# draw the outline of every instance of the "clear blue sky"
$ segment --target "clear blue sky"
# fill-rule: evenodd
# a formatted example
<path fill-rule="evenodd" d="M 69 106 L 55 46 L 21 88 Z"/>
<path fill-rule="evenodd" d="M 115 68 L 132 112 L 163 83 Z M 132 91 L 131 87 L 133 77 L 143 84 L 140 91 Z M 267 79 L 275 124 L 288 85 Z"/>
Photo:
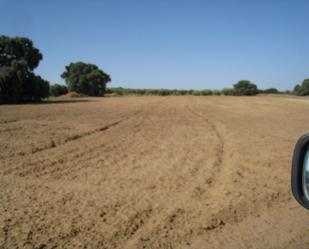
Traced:
<path fill-rule="evenodd" d="M 0 33 L 12 36 L 25 36 L 31 38 L 45 57 L 35 72 L 51 82 L 64 82 L 60 77 L 65 65 L 73 61 L 83 61 L 96 64 L 112 76 L 112 81 L 109 86 L 156 88 L 184 88 L 211 89 L 228 87 L 241 79 L 249 79 L 261 88 L 276 87 L 283 90 L 290 89 L 305 78 L 309 78 L 309 1 L 289 0 L 238 0 L 186 1 L 176 0 L 172 1 L 124 0 L 99 1 L 91 0 L 86 1 L 50 0 L 0 0 L 1 12 Z"/>

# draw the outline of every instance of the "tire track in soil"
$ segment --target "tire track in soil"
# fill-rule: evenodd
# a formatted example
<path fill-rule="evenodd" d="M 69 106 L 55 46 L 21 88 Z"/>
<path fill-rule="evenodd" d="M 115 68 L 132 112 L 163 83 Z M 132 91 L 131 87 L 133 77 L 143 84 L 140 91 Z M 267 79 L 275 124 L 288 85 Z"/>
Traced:
<path fill-rule="evenodd" d="M 145 209 L 135 213 L 133 216 L 129 218 L 128 222 L 121 224 L 121 229 L 116 231 L 110 240 L 110 244 L 113 244 L 113 241 L 115 241 L 114 247 L 122 242 L 119 242 L 125 238 L 130 239 L 143 225 L 143 220 L 147 219 L 152 212 L 152 208 L 149 209 Z M 141 147 L 133 147 L 135 155 L 135 157 L 139 158 L 143 158 L 145 156 L 150 155 L 154 148 L 153 146 L 147 146 L 150 147 L 145 150 L 141 150 L 143 147 L 143 143 Z M 130 126 L 131 128 L 127 127 L 129 130 L 132 128 L 139 130 L 140 130 L 140 125 L 144 127 L 143 124 L 149 117 L 146 115 L 142 115 L 142 120 L 138 122 L 133 122 Z M 119 163 L 118 166 L 116 161 L 114 165 L 113 163 L 113 167 L 118 171 L 118 174 L 122 174 L 119 171 L 123 167 L 120 166 L 127 161 L 120 155 L 119 161 L 120 165 Z M 155 140 L 155 133 L 152 132 L 150 141 Z M 144 139 L 146 143 L 149 139 L 148 135 L 145 139 L 142 133 L 140 137 Z M 137 139 L 136 142 L 138 145 L 141 141 Z M 148 114 L 153 113 L 148 110 Z M 136 133 L 132 132 L 130 133 L 137 135 Z M 82 174 L 82 170 L 78 173 Z M 140 131 L 145 131 L 145 128 Z M 124 132 L 127 133 L 126 129 Z M 116 153 L 118 152 L 113 151 Z M 141 154 L 139 153 L 144 152 Z"/>
<path fill-rule="evenodd" d="M 76 135 L 76 138 L 72 137 L 66 140 L 62 143 L 55 145 L 55 144 L 31 154 L 25 155 L 22 157 L 24 162 L 14 167 L 4 170 L 2 174 L 5 175 L 11 174 L 15 171 L 19 171 L 17 176 L 23 177 L 34 173 L 37 177 L 46 175 L 47 174 L 52 174 L 63 168 L 65 163 L 74 160 L 77 158 L 83 159 L 84 162 L 92 158 L 91 152 L 92 152 L 96 149 L 102 148 L 105 144 L 99 144 L 96 148 L 92 146 L 87 148 L 83 147 L 78 148 L 80 144 L 76 144 L 77 148 L 78 149 L 82 150 L 81 154 L 76 148 L 70 150 L 68 154 L 66 154 L 64 158 L 50 161 L 49 159 L 47 162 L 44 156 L 46 153 L 50 153 L 50 150 L 55 150 L 55 152 L 61 148 L 59 147 L 67 146 L 67 144 L 74 143 L 75 145 L 75 141 L 79 139 L 84 139 L 90 136 L 94 135 L 99 134 L 103 131 L 104 132 L 111 128 L 113 128 L 120 124 L 138 116 L 141 115 L 143 108 L 141 108 L 132 114 L 117 121 L 111 123 L 107 125 L 88 132 Z M 27 160 L 27 156 L 32 156 L 33 154 L 38 157 L 30 161 Z M 33 167 L 36 167 L 34 172 Z M 23 171 L 18 169 L 23 168 Z M 71 168 L 67 170 L 73 170 Z M 87 157 L 84 156 L 87 155 Z"/>
<path fill-rule="evenodd" d="M 118 139 L 114 139 L 109 143 L 103 142 L 98 145 L 99 146 L 91 147 L 89 151 L 88 151 L 78 155 L 78 160 L 75 155 L 72 160 L 75 160 L 74 164 L 78 166 L 72 167 L 67 167 L 59 173 L 57 168 L 51 172 L 49 172 L 57 178 L 65 176 L 69 176 L 68 180 L 73 179 L 77 177 L 82 174 L 90 168 L 95 171 L 104 166 L 105 170 L 110 166 L 117 167 L 118 163 L 126 160 L 130 153 L 126 152 L 125 154 L 124 151 L 128 148 L 123 148 L 122 144 L 123 140 L 116 136 Z M 142 109 L 137 113 L 142 115 L 134 115 L 134 121 L 130 124 L 129 122 L 133 117 L 126 119 L 126 125 L 122 127 L 123 131 L 133 128 L 138 127 L 143 124 L 144 120 L 145 120 Z M 106 157 L 104 157 L 112 152 L 118 155 L 114 160 L 112 164 L 105 163 Z M 136 134 L 136 131 L 128 134 L 125 139 L 127 140 L 132 139 L 131 147 L 135 148 L 134 144 L 135 142 L 133 138 Z M 101 154 L 98 156 L 93 155 L 96 153 Z M 117 126 L 116 129 L 119 128 L 120 130 L 120 126 Z M 124 125 L 122 121 L 121 125 Z M 48 172 L 44 175 L 49 174 Z"/>
<path fill-rule="evenodd" d="M 214 132 L 218 140 L 219 144 L 218 144 L 216 149 L 217 151 L 217 159 L 215 163 L 214 162 L 214 166 L 216 169 L 216 175 L 214 175 L 213 174 L 212 179 L 216 180 L 218 178 L 218 174 L 220 173 L 223 162 L 225 151 L 225 149 L 223 137 L 219 131 L 215 123 L 211 122 L 208 118 L 194 110 L 192 99 L 191 97 L 189 106 L 188 104 L 188 109 L 195 115 L 204 121 Z M 214 182 L 213 182 L 209 184 L 214 186 Z"/>
<path fill-rule="evenodd" d="M 160 216 L 167 211 L 165 210 L 154 214 L 145 221 L 142 222 L 145 227 L 148 223 L 153 227 L 153 221 L 158 220 L 157 225 L 148 233 L 140 233 L 136 232 L 133 237 L 129 239 L 126 245 L 130 248 L 146 248 L 155 246 L 161 248 L 174 248 L 174 245 L 169 242 L 169 236 L 171 236 L 169 232 L 173 231 L 173 222 L 181 218 L 186 215 L 186 211 L 181 208 L 177 208 L 169 211 L 167 215 L 160 219 Z M 190 102 L 186 107 L 188 114 L 184 115 L 188 118 L 190 113 L 204 122 L 208 128 L 209 126 L 219 142 L 216 146 L 216 159 L 212 165 L 212 173 L 210 177 L 207 177 L 206 183 L 209 188 L 202 192 L 204 200 L 212 191 L 211 187 L 215 187 L 216 179 L 218 178 L 223 162 L 224 145 L 223 138 L 217 127 L 208 119 L 196 111 L 192 106 L 192 98 Z M 206 226 L 195 231 L 190 230 L 181 239 L 182 243 L 189 243 L 193 237 L 199 234 L 221 227 L 224 223 L 223 221 L 215 218 L 216 214 L 215 213 L 208 221 Z M 193 169 L 192 180 L 186 179 L 180 190 L 179 198 L 183 197 L 185 193 L 189 193 L 198 188 L 198 182 L 203 182 L 203 178 L 198 174 L 202 169 L 198 168 L 194 171 Z M 157 245 L 157 241 L 148 238 L 152 238 L 160 236 L 160 243 Z M 190 182 L 194 184 L 187 184 Z M 192 123 L 195 122 L 191 120 Z"/>
<path fill-rule="evenodd" d="M 126 240 L 130 240 L 143 226 L 146 221 L 150 218 L 153 212 L 153 208 L 147 208 L 140 211 L 136 212 L 133 216 L 129 218 L 128 222 L 119 230 L 112 236 L 111 241 L 117 241 L 117 244 L 121 244 L 120 241 Z M 144 142 L 150 141 L 153 143 L 141 151 L 142 147 L 135 147 L 134 153 L 134 157 L 138 159 L 145 158 L 145 156 L 149 162 L 155 160 L 156 155 L 154 151 L 158 146 L 160 142 L 157 137 L 159 135 L 155 133 L 160 131 L 160 129 L 154 129 L 149 126 L 149 121 L 148 124 L 144 124 L 141 133 L 142 133 L 139 139 L 145 140 Z M 149 106 L 151 107 L 145 114 L 144 119 L 148 121 L 148 116 L 156 112 L 157 107 L 153 107 Z M 120 165 L 116 166 L 116 168 L 124 168 L 120 166 L 126 162 L 120 159 Z M 162 109 L 166 112 L 167 110 L 165 107 L 160 108 L 162 114 L 165 118 L 166 113 L 163 114 Z M 138 194 L 134 197 L 138 199 L 143 197 L 142 194 Z M 147 130 L 151 131 L 150 134 L 148 132 L 146 136 L 143 133 Z M 160 105 L 162 103 L 157 101 L 157 105 L 155 102 L 154 106 Z M 143 145 L 142 141 L 137 140 L 137 144 L 141 144 Z M 134 168 L 139 167 L 138 164 L 134 166 Z M 120 171 L 119 174 L 123 174 Z M 137 127 L 141 125 L 140 123 Z"/>
<path fill-rule="evenodd" d="M 114 152 L 118 153 L 113 149 L 120 147 L 119 152 L 125 151 L 125 148 L 121 147 L 122 140 L 120 137 L 125 133 L 126 140 L 134 140 L 133 138 L 136 134 L 140 128 L 147 117 L 142 113 L 144 108 L 141 108 L 139 111 L 135 112 L 134 118 L 132 115 L 124 120 L 129 121 L 127 122 L 122 122 L 120 129 L 121 129 L 120 135 L 115 139 L 111 140 L 112 143 L 105 144 L 106 146 L 101 145 L 94 147 L 89 148 L 92 151 L 83 151 L 84 154 L 80 156 L 80 159 L 83 159 L 83 161 L 86 161 L 85 155 L 87 155 L 87 158 L 94 160 L 97 160 L 93 156 L 93 152 L 98 151 L 103 148 L 108 149 L 109 153 Z M 63 171 L 58 174 L 62 176 L 71 175 L 76 173 L 80 176 L 83 174 L 84 170 L 80 164 L 80 162 L 75 162 L 73 163 L 79 167 L 73 169 L 71 168 L 66 168 L 65 172 Z M 91 134 L 94 136 L 86 136 L 87 141 L 91 143 L 93 140 L 97 140 L 97 137 L 101 134 L 97 133 Z M 45 165 L 44 169 L 48 169 L 43 175 L 54 175 L 55 171 L 49 171 L 50 165 Z M 122 155 L 124 154 L 119 153 L 119 157 L 116 159 L 119 161 L 127 161 Z M 135 224 L 137 219 L 141 216 L 138 214 L 131 220 Z M 134 233 L 135 228 L 128 225 L 128 231 Z M 93 235 L 93 227 L 88 228 L 89 235 Z M 33 166 L 41 163 L 39 162 L 33 162 Z M 128 129 L 136 132 L 127 133 Z M 64 165 L 60 165 L 59 169 L 64 167 Z M 118 134 L 116 131 L 112 131 L 117 135 Z M 41 152 L 45 154 L 49 152 Z M 44 158 L 41 159 L 43 160 L 42 163 L 44 162 Z M 92 164 L 90 161 L 90 165 L 96 165 Z M 134 122 L 129 122 L 131 120 Z M 75 157 L 73 155 L 72 159 Z M 113 166 L 112 164 L 108 166 Z M 74 153 L 74 150 L 71 151 Z M 84 233 L 87 231 L 83 231 Z M 69 241 L 66 242 L 69 243 Z"/>
<path fill-rule="evenodd" d="M 139 231 L 144 229 L 145 224 L 153 217 L 154 210 L 150 207 L 144 207 L 129 217 L 128 221 L 124 223 L 122 220 L 122 226 L 111 236 L 110 243 L 113 245 L 112 248 L 125 248 L 128 242 L 134 238 Z M 146 142 L 151 140 L 152 143 L 146 151 L 147 152 L 140 155 L 140 150 L 138 147 L 134 152 L 136 157 L 140 159 L 146 157 L 148 161 L 152 161 L 156 160 L 156 153 L 153 152 L 156 148 L 162 141 L 158 140 L 157 136 L 161 134 L 162 129 L 159 128 L 153 129 L 148 122 L 147 124 L 145 123 L 143 127 L 142 132 L 140 139 L 143 138 Z M 165 118 L 174 116 L 170 114 L 167 112 L 171 112 L 170 108 L 161 107 L 160 110 L 161 115 Z M 156 111 L 157 107 L 153 107 L 156 108 L 152 110 L 151 107 L 145 114 L 145 119 L 148 120 L 148 115 L 152 115 Z M 142 200 L 144 196 L 137 191 L 135 198 Z M 142 134 L 147 130 L 151 131 L 149 135 L 149 133 L 145 136 Z M 128 209 L 136 209 L 136 207 L 128 207 Z M 153 106 L 163 104 L 159 102 Z M 118 165 L 117 168 L 123 168 Z M 120 171 L 119 174 L 123 174 Z M 164 111 L 163 113 L 162 108 Z"/>
<path fill-rule="evenodd" d="M 147 217 L 142 221 L 143 227 L 149 225 L 153 227 L 151 231 L 149 231 L 148 235 L 145 235 L 144 231 L 142 232 L 135 231 L 133 235 L 129 237 L 125 245 L 129 247 L 139 244 L 141 248 L 145 246 L 149 245 L 150 240 L 146 238 L 156 236 L 164 230 L 160 232 L 164 226 L 167 230 L 165 232 L 169 233 L 169 229 L 173 229 L 169 224 L 177 217 L 178 218 L 183 215 L 185 215 L 185 211 L 181 208 L 177 208 L 176 210 L 171 210 L 166 213 L 170 213 L 165 216 L 166 210 L 162 210 L 162 211 L 158 213 L 153 210 L 152 215 Z M 214 180 L 209 181 L 216 178 L 218 173 L 218 166 L 219 168 L 219 172 L 223 159 L 224 143 L 221 135 L 215 125 L 198 113 L 196 111 L 192 110 L 191 103 L 186 105 L 186 108 L 182 110 L 188 110 L 182 115 L 193 123 L 189 116 L 197 117 L 198 119 L 202 119 L 204 123 L 206 123 L 207 127 L 210 127 L 219 142 L 217 146 L 216 159 L 212 167 L 217 172 L 213 172 L 211 176 L 207 177 L 207 185 L 210 186 L 214 185 Z M 201 168 L 197 167 L 199 168 L 187 169 L 191 171 L 191 179 L 185 178 L 182 183 L 180 188 L 178 188 L 179 196 L 180 200 L 184 195 L 184 193 L 190 193 L 194 190 L 199 188 L 195 186 L 199 181 L 203 181 L 202 177 L 197 177 Z M 210 226 L 214 226 L 214 222 L 212 220 Z M 162 203 L 167 201 L 166 200 L 162 200 Z M 176 196 L 175 199 L 179 199 Z M 158 225 L 154 225 L 155 222 Z M 161 217 L 162 217 L 163 215 L 163 221 Z M 190 234 L 188 237 L 193 234 Z M 137 240 L 140 238 L 140 241 Z"/>
<path fill-rule="evenodd" d="M 121 229 L 115 232 L 110 241 L 117 241 L 115 245 L 116 248 L 116 244 L 121 244 L 120 240 L 121 241 L 125 240 L 129 240 L 133 237 L 136 232 L 142 228 L 147 219 L 149 219 L 151 214 L 153 210 L 151 208 L 147 208 L 137 212 L 133 215 L 129 219 L 126 223 L 122 225 Z M 159 135 L 155 133 L 160 131 L 160 129 L 152 129 L 149 125 L 149 121 L 148 124 L 144 124 L 143 127 L 141 135 L 137 140 L 137 144 L 141 144 L 142 146 L 145 142 L 150 141 L 152 142 L 152 145 L 148 145 L 146 149 L 141 151 L 142 147 L 136 147 L 133 153 L 135 158 L 140 159 L 146 157 L 150 161 L 155 160 L 154 156 L 157 156 L 153 152 L 158 145 L 160 141 L 155 137 Z M 156 111 L 156 107 L 152 111 L 152 107 L 150 106 L 145 114 L 144 119 L 148 121 L 148 115 Z M 122 169 L 121 165 L 126 161 L 120 160 L 120 164 L 113 167 Z M 144 135 L 143 132 L 147 131 L 151 131 L 151 132 Z M 123 173 L 119 172 L 117 173 L 121 175 Z M 139 195 L 141 199 L 144 196 Z M 160 110 L 162 114 L 162 109 L 160 109 Z M 165 113 L 161 115 L 167 115 Z M 137 195 L 136 198 L 140 198 Z M 140 153 L 143 151 L 142 155 Z M 145 140 L 144 143 L 142 140 Z M 153 105 L 157 106 L 157 104 Z"/>
<path fill-rule="evenodd" d="M 223 228 L 224 230 L 227 223 L 230 226 L 236 226 L 248 217 L 258 217 L 261 215 L 259 213 L 264 209 L 265 203 L 268 203 L 266 208 L 270 209 L 272 206 L 276 206 L 276 203 L 269 204 L 269 196 L 256 200 L 252 203 L 243 200 L 238 203 L 234 203 L 234 201 L 227 198 L 226 200 L 226 204 L 220 206 L 220 200 L 219 203 L 219 208 L 213 212 L 210 217 L 209 223 L 201 228 L 195 238 L 204 238 L 205 242 L 209 236 L 219 236 Z M 206 117 L 194 110 L 193 106 L 190 110 L 198 116 L 205 121 L 208 122 L 215 132 L 220 142 L 221 146 L 218 150 L 219 153 L 222 149 L 222 152 L 218 158 L 218 164 L 220 167 L 214 176 L 214 181 L 210 190 L 209 195 L 211 199 L 216 198 L 213 194 L 221 190 L 220 185 L 222 182 L 216 184 L 216 178 L 218 180 L 220 174 L 225 174 L 229 171 L 222 172 L 224 163 L 225 163 L 224 158 L 237 153 L 235 150 L 230 154 L 224 153 L 226 149 L 222 133 L 219 130 L 217 126 Z M 236 167 L 235 172 L 239 178 L 243 176 Z M 271 195 L 271 199 L 275 199 L 280 197 Z M 283 197 L 280 201 L 280 202 L 288 200 Z M 224 183 L 227 185 L 225 189 L 228 189 L 228 182 Z M 220 242 L 224 243 L 224 240 L 218 239 Z M 184 246 L 184 248 L 190 248 L 190 246 Z M 194 106 L 198 106 L 196 103 L 192 105 Z M 234 179 L 234 181 L 238 179 Z M 202 107 L 205 108 L 206 106 Z"/>
<path fill-rule="evenodd" d="M 38 148 L 34 151 L 31 153 L 33 154 L 50 149 L 60 146 L 64 145 L 69 142 L 83 138 L 87 136 L 93 135 L 93 134 L 108 130 L 109 129 L 131 118 L 136 115 L 140 112 L 140 110 L 132 114 L 132 116 L 125 117 L 116 121 L 99 128 L 95 129 L 94 130 L 78 134 L 73 135 L 64 140 L 64 142 L 58 144 L 52 143 L 48 146 L 44 148 Z"/>
<path fill-rule="evenodd" d="M 212 214 L 207 225 L 200 228 L 198 232 L 198 237 L 205 233 L 214 232 L 224 226 L 228 223 L 233 223 L 241 221 L 245 217 L 241 217 L 240 214 L 236 213 L 236 210 L 242 210 L 245 212 L 249 212 L 250 207 L 245 204 L 247 203 L 241 203 L 236 206 L 228 206 L 213 213 Z M 211 198 L 212 193 L 216 192 L 218 185 L 217 181 L 219 178 L 224 163 L 225 151 L 225 145 L 224 141 L 223 136 L 214 122 L 210 121 L 210 119 L 206 117 L 197 111 L 195 109 L 193 106 L 198 106 L 193 104 L 192 97 L 190 103 L 188 107 L 192 113 L 201 119 L 210 126 L 216 135 L 217 139 L 218 139 L 219 143 L 217 147 L 217 159 L 213 166 L 214 170 L 212 177 L 212 182 L 209 184 L 210 188 L 206 194 Z M 225 217 L 223 221 L 221 217 Z"/>

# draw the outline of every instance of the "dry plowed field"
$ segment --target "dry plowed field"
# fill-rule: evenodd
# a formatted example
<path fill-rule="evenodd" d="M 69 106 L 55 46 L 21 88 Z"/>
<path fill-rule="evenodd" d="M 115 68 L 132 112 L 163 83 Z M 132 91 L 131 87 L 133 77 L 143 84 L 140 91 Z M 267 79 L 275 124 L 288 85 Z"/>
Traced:
<path fill-rule="evenodd" d="M 286 248 L 309 249 L 309 213 L 295 202 L 290 193 L 290 166 L 293 147 L 298 137 L 309 130 L 309 99 L 301 98 L 265 96 L 255 97 L 156 97 L 92 98 L 66 102 L 43 104 L 0 106 L 0 248 L 115 248 L 119 249 L 164 248 L 172 249 L 251 248 Z"/>

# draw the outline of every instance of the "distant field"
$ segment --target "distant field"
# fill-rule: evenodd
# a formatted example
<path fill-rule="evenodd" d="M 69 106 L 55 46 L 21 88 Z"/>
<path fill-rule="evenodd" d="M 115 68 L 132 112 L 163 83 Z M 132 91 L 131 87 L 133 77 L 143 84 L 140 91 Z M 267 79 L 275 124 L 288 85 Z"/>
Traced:
<path fill-rule="evenodd" d="M 189 96 L 161 97 L 144 97 L 84 98 L 76 101 L 45 104 L 0 106 L 0 248 L 113 248 L 122 249 L 145 248 L 192 248 L 197 249 L 220 248 L 299 248 L 309 248 L 309 213 L 295 202 L 290 193 L 290 166 L 293 147 L 298 137 L 309 130 L 309 99 L 283 96 L 237 97 L 197 97 Z"/>

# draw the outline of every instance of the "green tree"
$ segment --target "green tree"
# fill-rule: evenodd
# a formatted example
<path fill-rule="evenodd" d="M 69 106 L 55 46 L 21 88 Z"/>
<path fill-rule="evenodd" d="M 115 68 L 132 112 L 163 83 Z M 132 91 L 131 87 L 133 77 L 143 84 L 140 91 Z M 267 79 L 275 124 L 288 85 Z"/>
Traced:
<path fill-rule="evenodd" d="M 205 89 L 201 91 L 201 95 L 206 96 L 213 95 L 213 91 L 211 90 Z"/>
<path fill-rule="evenodd" d="M 300 96 L 304 96 L 309 95 L 309 79 L 305 79 L 302 83 L 301 85 L 296 85 L 294 88 L 293 93 Z"/>
<path fill-rule="evenodd" d="M 201 92 L 197 90 L 193 90 L 191 94 L 194 96 L 200 96 L 201 94 Z"/>
<path fill-rule="evenodd" d="M 302 83 L 301 87 L 302 89 L 301 88 L 302 92 L 303 97 L 304 96 L 309 95 L 309 79 L 305 79 Z"/>
<path fill-rule="evenodd" d="M 111 80 L 110 76 L 97 67 L 96 65 L 87 63 L 80 62 L 71 63 L 65 67 L 65 70 L 60 77 L 64 78 L 67 84 L 69 91 L 74 91 L 91 96 L 103 96 L 105 92 L 106 88 L 106 84 Z"/>
<path fill-rule="evenodd" d="M 33 43 L 30 39 L 21 37 L 10 37 L 1 35 L 0 38 L 0 103 L 14 103 L 30 101 L 38 101 L 48 96 L 49 94 L 49 83 L 33 73 L 33 70 L 38 66 L 41 59 L 42 59 L 42 55 L 38 49 L 33 46 Z"/>
<path fill-rule="evenodd" d="M 274 88 L 267 88 L 269 89 L 260 90 L 261 93 L 276 94 L 280 93 L 278 89 Z"/>
<path fill-rule="evenodd" d="M 235 84 L 234 85 L 234 94 L 238 96 L 246 95 L 249 96 L 258 94 L 258 90 L 256 85 L 247 80 L 242 80 Z"/>
<path fill-rule="evenodd" d="M 50 95 L 57 97 L 58 96 L 63 95 L 68 93 L 68 90 L 66 86 L 64 85 L 56 84 L 54 84 L 50 86 Z"/>
<path fill-rule="evenodd" d="M 234 89 L 230 88 L 223 88 L 222 91 L 223 95 L 228 96 L 234 95 Z"/>
<path fill-rule="evenodd" d="M 221 95 L 221 91 L 219 90 L 213 90 L 213 95 L 220 96 Z"/>
<path fill-rule="evenodd" d="M 293 92 L 294 94 L 299 95 L 300 95 L 301 90 L 301 86 L 298 84 L 294 87 Z"/>

